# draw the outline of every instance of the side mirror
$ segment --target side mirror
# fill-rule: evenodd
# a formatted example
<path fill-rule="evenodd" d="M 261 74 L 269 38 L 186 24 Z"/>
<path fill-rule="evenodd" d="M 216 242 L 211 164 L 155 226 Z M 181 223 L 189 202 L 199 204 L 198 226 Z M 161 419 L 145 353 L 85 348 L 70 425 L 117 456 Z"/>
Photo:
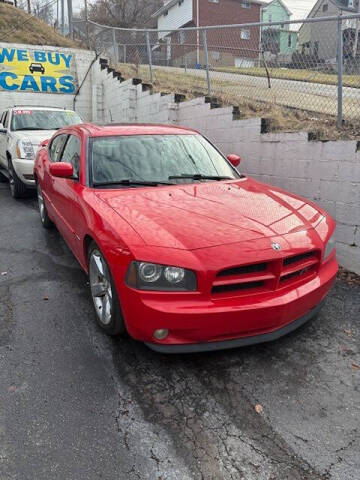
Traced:
<path fill-rule="evenodd" d="M 241 157 L 235 154 L 229 154 L 227 157 L 227 158 L 231 164 L 235 167 L 238 167 L 241 161 Z"/>
<path fill-rule="evenodd" d="M 0 125 L 0 133 L 2 133 L 6 134 L 7 132 L 7 130 L 1 122 Z"/>
<path fill-rule="evenodd" d="M 46 139 L 42 141 L 39 146 L 42 148 L 42 147 L 46 147 L 48 145 L 49 141 L 49 139 Z"/>
<path fill-rule="evenodd" d="M 62 162 L 59 162 L 55 163 L 51 163 L 49 168 L 52 176 L 62 178 L 72 178 L 73 176 L 73 165 L 69 163 Z"/>

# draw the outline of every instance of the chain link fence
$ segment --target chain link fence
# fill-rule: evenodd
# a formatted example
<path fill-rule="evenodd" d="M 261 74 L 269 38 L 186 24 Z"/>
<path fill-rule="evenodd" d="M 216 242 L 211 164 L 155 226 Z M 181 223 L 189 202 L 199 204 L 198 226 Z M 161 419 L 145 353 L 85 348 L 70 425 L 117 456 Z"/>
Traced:
<path fill-rule="evenodd" d="M 236 105 L 246 102 L 250 108 L 261 110 L 266 106 L 279 106 L 306 112 L 311 115 L 324 115 L 336 117 L 340 127 L 344 121 L 355 122 L 360 121 L 360 15 L 353 14 L 348 16 L 307 19 L 301 21 L 277 23 L 258 23 L 197 28 L 184 28 L 171 31 L 128 29 L 115 28 L 84 21 L 74 23 L 74 35 L 105 56 L 123 73 L 139 77 L 164 89 L 186 91 L 192 94 L 206 94 Z"/>

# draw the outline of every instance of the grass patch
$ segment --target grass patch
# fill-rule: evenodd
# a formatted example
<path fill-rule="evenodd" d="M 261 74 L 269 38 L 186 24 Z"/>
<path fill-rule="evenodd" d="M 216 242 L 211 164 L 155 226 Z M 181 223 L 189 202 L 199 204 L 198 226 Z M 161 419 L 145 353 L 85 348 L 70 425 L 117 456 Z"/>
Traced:
<path fill-rule="evenodd" d="M 260 101 L 247 98 L 230 82 L 226 81 L 212 80 L 212 86 L 216 97 L 224 106 L 228 105 L 239 106 L 240 118 L 249 118 L 260 117 L 270 119 L 270 131 L 275 132 L 285 131 L 290 132 L 312 132 L 318 140 L 359 139 L 360 119 L 355 121 L 345 123 L 342 129 L 337 129 L 337 120 L 335 116 L 312 112 L 299 108 L 291 108 L 279 105 L 273 101 Z M 201 77 L 194 75 L 158 68 L 153 68 L 153 92 L 174 93 L 184 93 L 188 99 L 207 95 L 206 81 Z M 145 82 L 149 82 L 149 67 L 142 65 L 137 66 L 130 64 L 118 64 L 117 69 L 125 79 L 136 77 L 140 78 Z"/>
<path fill-rule="evenodd" d="M 337 75 L 335 74 L 319 72 L 314 70 L 280 68 L 269 68 L 270 77 L 276 79 L 281 79 L 299 81 L 331 85 L 337 85 Z M 266 69 L 261 67 L 241 68 L 235 67 L 213 67 L 212 71 L 262 77 L 267 77 Z M 360 88 L 360 75 L 343 75 L 343 85 L 349 87 Z"/>
<path fill-rule="evenodd" d="M 36 17 L 32 17 L 22 10 L 6 4 L 0 3 L 0 42 L 15 43 L 38 45 L 44 45 L 64 47 L 75 48 L 80 48 L 79 44 L 61 35 L 54 29 Z"/>

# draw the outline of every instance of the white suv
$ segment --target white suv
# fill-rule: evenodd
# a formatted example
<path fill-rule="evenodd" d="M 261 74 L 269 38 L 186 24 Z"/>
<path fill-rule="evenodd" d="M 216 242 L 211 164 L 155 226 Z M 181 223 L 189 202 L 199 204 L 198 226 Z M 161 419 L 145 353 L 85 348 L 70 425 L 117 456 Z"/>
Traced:
<path fill-rule="evenodd" d="M 57 129 L 61 128 L 67 125 L 82 123 L 82 120 L 76 112 L 59 108 L 24 106 L 14 106 L 4 111 L 0 118 L 0 180 L 9 179 L 11 193 L 14 198 L 19 198 L 23 196 L 27 189 L 35 188 L 35 183 L 33 173 L 34 159 L 38 148 L 41 142 L 51 137 Z"/>

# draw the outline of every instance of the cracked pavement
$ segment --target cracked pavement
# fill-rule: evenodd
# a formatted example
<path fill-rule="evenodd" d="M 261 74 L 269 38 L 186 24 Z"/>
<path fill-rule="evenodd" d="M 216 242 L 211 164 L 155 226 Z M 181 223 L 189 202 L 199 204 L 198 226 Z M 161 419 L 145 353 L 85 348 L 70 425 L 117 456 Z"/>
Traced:
<path fill-rule="evenodd" d="M 46 231 L 41 227 L 34 197 L 18 201 L 11 199 L 7 184 L 0 184 L 0 272 L 8 272 L 0 277 L 0 480 L 96 479 L 111 480 L 202 480 L 360 480 L 360 370 L 355 367 L 360 364 L 360 287 L 338 280 L 318 318 L 291 335 L 275 342 L 231 351 L 181 356 L 164 356 L 151 351 L 141 344 L 130 339 L 111 339 L 106 337 L 96 325 L 86 277 L 56 230 Z M 253 407 L 259 403 L 264 413 L 258 414 Z"/>

